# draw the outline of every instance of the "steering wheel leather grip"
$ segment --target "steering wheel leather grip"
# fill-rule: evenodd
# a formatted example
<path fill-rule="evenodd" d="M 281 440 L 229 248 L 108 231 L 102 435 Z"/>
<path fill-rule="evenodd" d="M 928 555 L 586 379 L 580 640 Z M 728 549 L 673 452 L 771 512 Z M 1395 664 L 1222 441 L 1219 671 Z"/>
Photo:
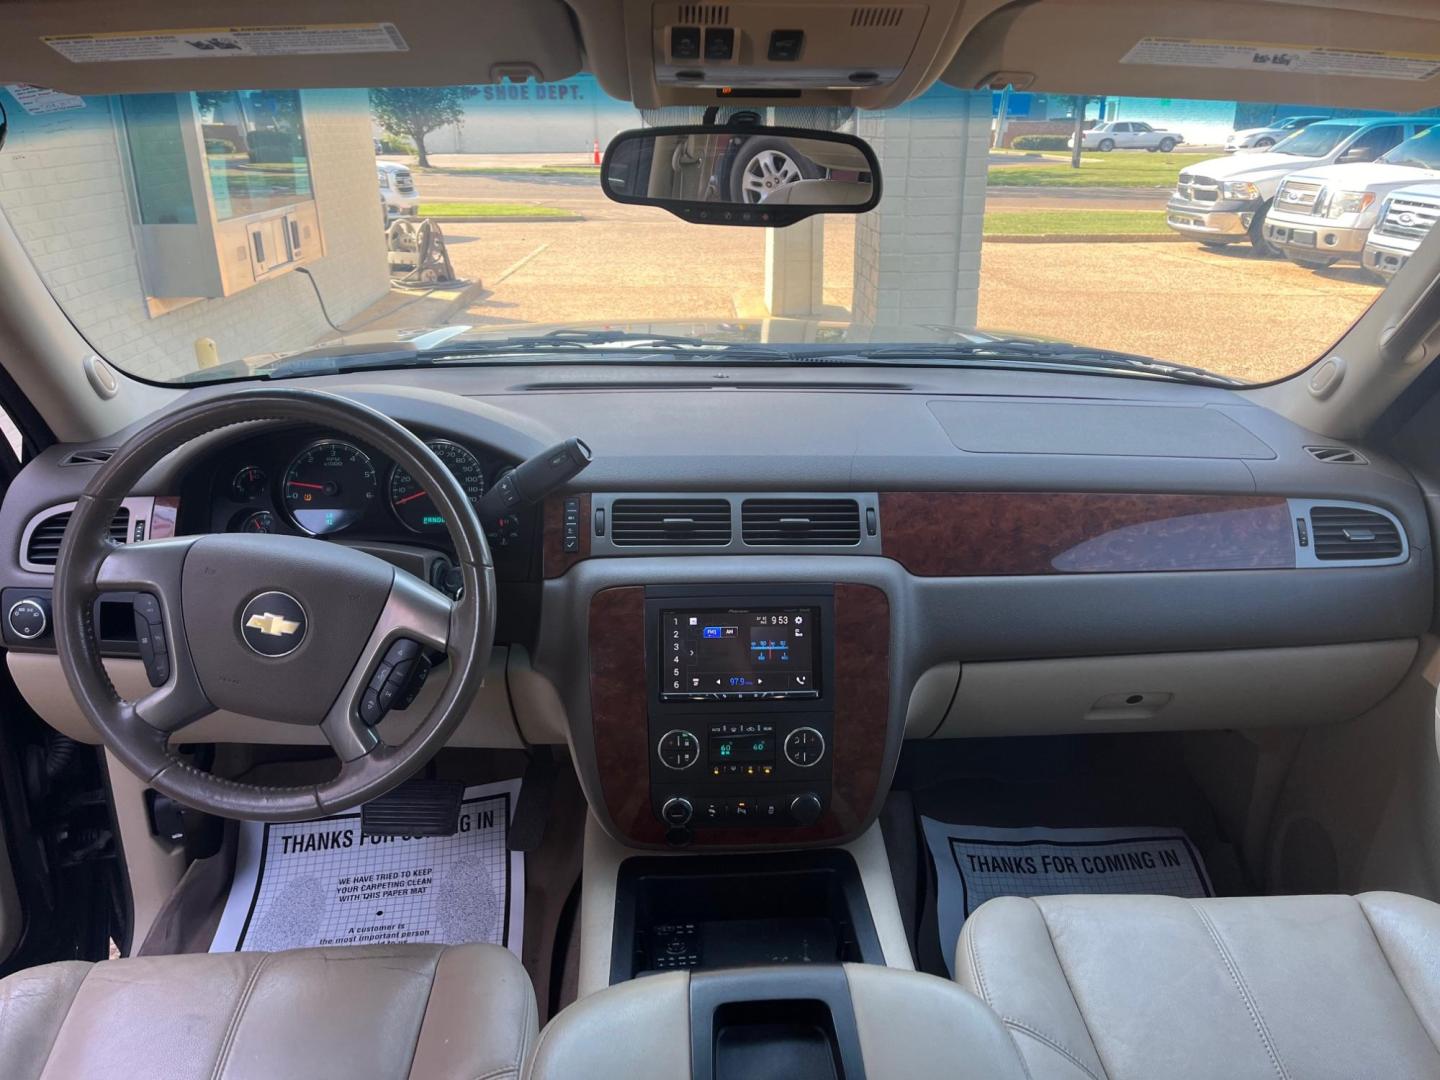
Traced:
<path fill-rule="evenodd" d="M 312 389 L 258 388 L 206 397 L 166 412 L 129 439 L 99 468 L 72 511 L 56 564 L 53 611 L 56 644 L 63 672 L 79 707 L 113 753 L 146 784 L 194 809 L 230 818 L 275 821 L 305 820 L 352 808 L 391 789 L 420 769 L 445 744 L 482 686 L 494 638 L 495 586 L 490 552 L 478 517 L 458 482 L 422 440 L 384 414 L 346 398 Z M 455 601 L 404 571 L 363 552 L 319 539 L 297 536 L 217 534 L 118 544 L 108 538 L 108 526 L 125 498 L 155 464 L 190 440 L 229 426 L 280 427 L 306 423 L 339 431 L 387 455 L 423 485 L 445 521 L 461 572 L 462 593 Z M 170 749 L 170 737 L 217 707 L 279 722 L 318 726 L 341 762 L 337 776 L 317 785 L 275 787 L 233 781 L 195 769 Z M 133 703 L 120 698 L 104 669 L 93 622 L 94 599 L 105 590 L 149 593 L 157 598 L 170 662 L 165 683 Z M 363 693 L 390 645 L 404 638 L 445 654 L 444 685 L 429 714 L 399 745 L 386 744 L 358 712 Z M 299 643 L 282 655 L 266 655 L 245 642 L 246 621 L 299 636 Z M 281 593 L 299 605 L 302 619 L 267 610 L 266 594 Z"/>

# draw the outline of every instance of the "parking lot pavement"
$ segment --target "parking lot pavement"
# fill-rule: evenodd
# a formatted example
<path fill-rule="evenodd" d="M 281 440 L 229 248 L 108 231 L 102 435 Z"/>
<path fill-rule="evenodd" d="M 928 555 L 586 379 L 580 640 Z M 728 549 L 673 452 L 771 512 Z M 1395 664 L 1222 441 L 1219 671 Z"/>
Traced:
<path fill-rule="evenodd" d="M 1314 360 L 1365 310 L 1380 288 L 1354 267 L 1315 272 L 1284 262 L 1254 258 L 1246 245 L 1214 252 L 1184 243 L 1034 244 L 987 243 L 982 254 L 979 322 L 983 327 L 1044 335 L 1199 365 L 1240 378 L 1261 381 L 1287 375 Z M 422 197 L 535 202 L 579 211 L 581 222 L 448 224 L 444 228 L 458 275 L 483 284 L 456 304 L 429 303 L 396 310 L 365 329 L 442 320 L 475 324 L 755 318 L 763 311 L 765 230 L 692 226 L 652 208 L 624 206 L 606 200 L 589 177 L 467 177 L 421 174 Z M 824 304 L 837 317 L 852 305 L 854 217 L 825 217 Z M 1009 193 L 992 193 L 991 209 L 1020 209 L 1003 201 Z"/>
<path fill-rule="evenodd" d="M 1011 329 L 1187 363 L 1250 381 L 1266 381 L 1290 374 L 1319 357 L 1364 312 L 1381 289 L 1357 268 L 1338 267 L 1317 273 L 1283 261 L 1255 258 L 1246 245 L 1216 251 L 1175 243 L 1073 244 L 988 244 L 983 248 L 979 322 L 984 327 Z"/>

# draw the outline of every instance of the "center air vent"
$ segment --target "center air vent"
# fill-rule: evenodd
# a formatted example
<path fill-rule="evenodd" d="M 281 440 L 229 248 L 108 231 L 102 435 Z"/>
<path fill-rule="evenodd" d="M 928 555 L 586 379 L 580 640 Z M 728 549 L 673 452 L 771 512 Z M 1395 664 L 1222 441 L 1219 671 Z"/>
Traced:
<path fill-rule="evenodd" d="M 1404 547 L 1399 528 L 1391 518 L 1378 512 L 1354 507 L 1317 505 L 1312 507 L 1309 514 L 1314 554 L 1319 561 L 1396 559 L 1404 553 Z"/>
<path fill-rule="evenodd" d="M 55 566 L 58 554 L 71 514 L 69 510 L 54 514 L 43 520 L 33 529 L 26 546 L 26 561 L 36 565 Z M 128 539 L 130 519 L 129 511 L 122 508 L 112 521 L 109 530 L 109 538 L 118 543 L 124 543 Z"/>
<path fill-rule="evenodd" d="M 623 547 L 726 546 L 732 535 L 731 508 L 728 499 L 618 499 L 611 506 L 611 539 L 613 544 Z"/>
<path fill-rule="evenodd" d="M 742 505 L 742 536 L 745 544 L 755 546 L 852 546 L 860 543 L 860 520 L 858 503 L 852 499 L 746 499 Z"/>

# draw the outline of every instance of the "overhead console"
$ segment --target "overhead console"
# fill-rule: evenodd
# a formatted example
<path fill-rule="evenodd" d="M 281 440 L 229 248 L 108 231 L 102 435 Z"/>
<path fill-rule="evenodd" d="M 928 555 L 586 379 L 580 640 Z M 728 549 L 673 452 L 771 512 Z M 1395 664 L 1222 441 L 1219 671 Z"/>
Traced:
<path fill-rule="evenodd" d="M 927 89 L 949 62 L 961 40 L 966 6 L 957 0 L 836 4 L 814 0 L 791 0 L 777 5 L 754 0 L 724 3 L 651 2 L 647 0 L 571 0 L 587 46 L 587 57 L 606 92 L 645 108 L 723 103 L 832 105 L 877 108 L 897 105 Z"/>

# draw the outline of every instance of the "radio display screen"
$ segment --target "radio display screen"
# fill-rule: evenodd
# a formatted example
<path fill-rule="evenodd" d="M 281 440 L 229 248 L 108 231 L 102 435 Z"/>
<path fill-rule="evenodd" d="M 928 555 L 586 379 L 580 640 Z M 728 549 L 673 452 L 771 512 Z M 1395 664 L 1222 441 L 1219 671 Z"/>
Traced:
<path fill-rule="evenodd" d="M 661 612 L 661 700 L 818 699 L 815 643 L 818 633 L 818 609 L 813 607 L 764 608 L 737 610 L 665 610 Z"/>

